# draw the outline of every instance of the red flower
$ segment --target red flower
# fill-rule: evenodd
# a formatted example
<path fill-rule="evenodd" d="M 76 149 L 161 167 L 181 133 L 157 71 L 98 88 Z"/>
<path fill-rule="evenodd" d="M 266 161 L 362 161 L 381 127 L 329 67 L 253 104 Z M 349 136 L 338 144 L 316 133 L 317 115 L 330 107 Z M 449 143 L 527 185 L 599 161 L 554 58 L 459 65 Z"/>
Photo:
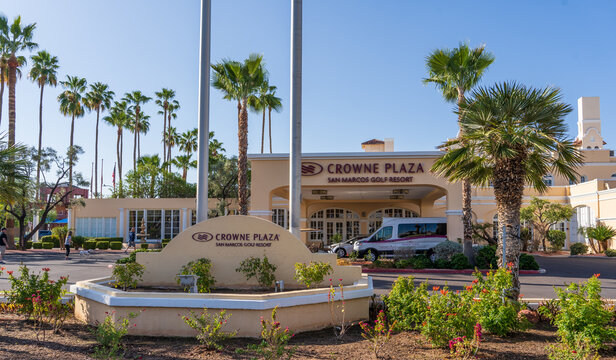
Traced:
<path fill-rule="evenodd" d="M 593 275 L 594 277 L 598 278 L 600 275 L 601 274 L 597 273 Z"/>
<path fill-rule="evenodd" d="M 11 277 L 13 273 L 13 271 L 7 271 L 7 272 Z"/>
<path fill-rule="evenodd" d="M 433 291 L 437 291 L 441 288 L 439 286 L 433 286 Z"/>
<path fill-rule="evenodd" d="M 49 280 L 48 282 L 51 284 L 55 283 L 54 282 L 54 280 Z"/>
<path fill-rule="evenodd" d="M 42 270 L 46 272 L 50 271 L 50 268 L 42 268 Z"/>
<path fill-rule="evenodd" d="M 521 299 L 524 295 L 525 294 L 519 294 L 519 296 Z"/>
<path fill-rule="evenodd" d="M 482 289 L 482 293 L 487 293 L 490 292 L 486 289 Z"/>
<path fill-rule="evenodd" d="M 477 284 L 478 283 L 478 279 L 476 279 L 472 281 L 473 284 Z"/>
<path fill-rule="evenodd" d="M 466 290 L 468 291 L 472 291 L 473 287 L 474 286 L 466 286 Z"/>
<path fill-rule="evenodd" d="M 439 292 L 443 295 L 445 295 L 449 292 L 448 291 L 444 289 Z"/>

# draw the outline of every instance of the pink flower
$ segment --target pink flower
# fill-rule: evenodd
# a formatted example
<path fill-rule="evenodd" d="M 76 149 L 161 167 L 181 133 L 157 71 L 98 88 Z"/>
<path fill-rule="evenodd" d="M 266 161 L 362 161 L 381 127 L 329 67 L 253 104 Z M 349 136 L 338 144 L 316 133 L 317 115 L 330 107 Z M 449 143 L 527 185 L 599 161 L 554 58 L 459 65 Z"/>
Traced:
<path fill-rule="evenodd" d="M 46 272 L 50 271 L 50 268 L 45 267 L 47 268 L 42 268 L 42 270 Z"/>
<path fill-rule="evenodd" d="M 8 276 L 12 276 L 13 272 L 14 271 L 8 271 L 6 272 L 10 275 Z"/>

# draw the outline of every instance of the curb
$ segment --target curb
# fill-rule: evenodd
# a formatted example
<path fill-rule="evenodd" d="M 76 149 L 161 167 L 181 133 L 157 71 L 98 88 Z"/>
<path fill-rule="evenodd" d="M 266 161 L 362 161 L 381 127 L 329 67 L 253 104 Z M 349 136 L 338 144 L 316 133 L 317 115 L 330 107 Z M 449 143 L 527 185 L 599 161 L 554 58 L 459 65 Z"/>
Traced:
<path fill-rule="evenodd" d="M 461 270 L 447 269 L 404 269 L 382 268 L 377 268 L 373 269 L 362 269 L 362 273 L 396 273 L 403 274 L 412 273 L 435 274 L 473 274 L 476 270 L 468 269 Z M 546 273 L 546 269 L 541 269 L 537 270 L 520 270 L 519 274 L 525 275 L 536 274 L 542 274 Z M 479 270 L 482 274 L 486 274 L 491 270 Z"/>

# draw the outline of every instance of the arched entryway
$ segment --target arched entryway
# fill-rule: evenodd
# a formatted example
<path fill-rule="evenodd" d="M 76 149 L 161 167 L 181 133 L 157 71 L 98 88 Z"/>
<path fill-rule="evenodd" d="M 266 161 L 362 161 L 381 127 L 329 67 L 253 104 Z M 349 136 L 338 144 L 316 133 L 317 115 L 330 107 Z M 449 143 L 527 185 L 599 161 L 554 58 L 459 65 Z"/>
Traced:
<path fill-rule="evenodd" d="M 326 245 L 330 244 L 338 241 L 332 241 L 339 233 L 341 241 L 352 239 L 360 234 L 359 215 L 351 210 L 340 208 L 328 208 L 314 212 L 310 217 L 309 224 L 311 230 L 309 236 L 309 240 L 314 241 L 321 241 Z"/>
<path fill-rule="evenodd" d="M 401 218 L 420 217 L 417 213 L 411 210 L 406 209 L 397 207 L 393 207 L 389 208 L 385 208 L 374 211 L 369 216 L 368 229 L 368 233 L 370 234 L 377 230 L 381 226 L 383 218 Z"/>

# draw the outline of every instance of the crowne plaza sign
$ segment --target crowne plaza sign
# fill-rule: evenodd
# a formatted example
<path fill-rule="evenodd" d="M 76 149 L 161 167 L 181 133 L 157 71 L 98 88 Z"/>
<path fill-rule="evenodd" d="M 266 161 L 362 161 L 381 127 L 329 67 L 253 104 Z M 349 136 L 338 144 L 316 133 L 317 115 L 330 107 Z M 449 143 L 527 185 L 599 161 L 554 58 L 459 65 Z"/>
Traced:
<path fill-rule="evenodd" d="M 302 163 L 302 176 L 314 176 L 322 174 L 327 175 L 327 183 L 384 183 L 388 182 L 399 183 L 405 183 L 412 182 L 414 177 L 410 174 L 424 173 L 424 164 L 420 162 L 407 161 L 369 162 L 343 162 L 337 163 L 333 162 L 327 163 L 311 162 L 307 161 Z"/>
<path fill-rule="evenodd" d="M 214 241 L 216 247 L 271 247 L 273 242 L 276 242 L 280 240 L 280 235 L 276 233 L 221 233 L 199 232 L 195 232 L 192 236 L 193 241 L 204 242 Z"/>

